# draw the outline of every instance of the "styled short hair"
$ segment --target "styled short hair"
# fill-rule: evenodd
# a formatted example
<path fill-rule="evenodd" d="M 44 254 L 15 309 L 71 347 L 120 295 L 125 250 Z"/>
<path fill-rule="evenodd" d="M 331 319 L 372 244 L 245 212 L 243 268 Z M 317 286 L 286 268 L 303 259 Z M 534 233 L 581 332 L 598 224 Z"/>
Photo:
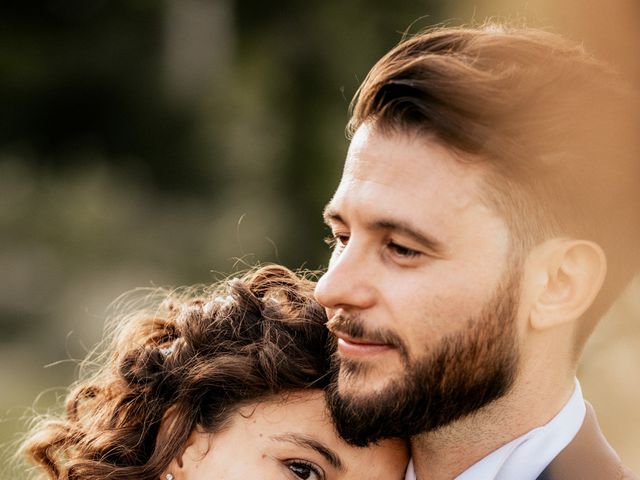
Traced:
<path fill-rule="evenodd" d="M 459 160 L 486 165 L 485 198 L 505 219 L 520 250 L 526 252 L 545 239 L 566 236 L 594 241 L 602 247 L 608 259 L 608 275 L 603 288 L 589 313 L 597 321 L 637 271 L 640 259 L 640 149 L 637 143 L 640 129 L 638 96 L 613 69 L 589 55 L 582 47 L 554 34 L 539 30 L 486 24 L 478 28 L 436 28 L 405 39 L 375 64 L 360 87 L 352 103 L 349 135 L 366 122 L 382 132 L 424 134 L 457 152 Z"/>
<path fill-rule="evenodd" d="M 324 311 L 313 299 L 313 282 L 299 277 L 284 267 L 269 266 L 208 288 L 196 297 L 190 289 L 181 295 L 159 291 L 145 309 L 126 310 L 116 321 L 114 334 L 101 369 L 90 377 L 77 383 L 67 397 L 65 414 L 57 418 L 50 418 L 37 425 L 24 444 L 25 453 L 52 479 L 121 479 L 156 480 L 174 457 L 178 455 L 195 426 L 207 432 L 220 431 L 227 423 L 231 415 L 243 406 L 285 392 L 324 388 L 328 382 L 329 356 L 330 346 Z M 169 411 L 170 427 L 163 426 L 161 441 L 158 436 Z"/>

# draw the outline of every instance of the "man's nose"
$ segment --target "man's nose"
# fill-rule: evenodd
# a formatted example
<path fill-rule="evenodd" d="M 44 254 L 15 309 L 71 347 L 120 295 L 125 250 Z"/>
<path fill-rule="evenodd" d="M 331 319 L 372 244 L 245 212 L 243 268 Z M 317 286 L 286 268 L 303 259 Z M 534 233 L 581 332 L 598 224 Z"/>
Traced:
<path fill-rule="evenodd" d="M 326 308 L 331 309 L 343 308 L 348 309 L 363 309 L 372 306 L 376 298 L 372 263 L 366 257 L 366 252 L 355 243 L 352 239 L 343 251 L 333 257 L 326 272 L 317 283 L 315 290 L 315 299 Z"/>

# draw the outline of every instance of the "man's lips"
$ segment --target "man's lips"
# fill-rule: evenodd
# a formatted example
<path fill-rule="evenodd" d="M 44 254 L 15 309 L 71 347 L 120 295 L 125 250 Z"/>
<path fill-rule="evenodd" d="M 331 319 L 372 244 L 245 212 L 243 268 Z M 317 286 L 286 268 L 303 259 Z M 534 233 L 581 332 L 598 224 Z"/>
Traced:
<path fill-rule="evenodd" d="M 338 340 L 338 350 L 341 355 L 352 357 L 362 357 L 385 353 L 395 348 L 392 344 L 380 343 L 375 341 L 362 338 L 354 338 L 340 332 L 336 332 L 336 336 Z"/>

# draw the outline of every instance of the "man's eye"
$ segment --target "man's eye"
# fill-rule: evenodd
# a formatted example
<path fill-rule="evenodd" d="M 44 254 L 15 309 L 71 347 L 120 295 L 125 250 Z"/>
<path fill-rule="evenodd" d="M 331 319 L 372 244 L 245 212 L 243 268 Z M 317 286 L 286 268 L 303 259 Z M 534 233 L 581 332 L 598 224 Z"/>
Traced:
<path fill-rule="evenodd" d="M 332 234 L 324 238 L 324 242 L 332 248 L 341 247 L 345 247 L 349 240 L 349 236 L 345 234 Z"/>
<path fill-rule="evenodd" d="M 292 460 L 286 463 L 289 469 L 295 476 L 297 478 L 305 480 L 324 480 L 324 473 L 321 468 L 310 462 L 302 460 Z"/>
<path fill-rule="evenodd" d="M 324 239 L 325 244 L 327 244 L 330 248 L 334 248 L 336 244 L 336 240 L 333 235 L 327 235 Z"/>
<path fill-rule="evenodd" d="M 422 254 L 417 251 L 392 242 L 388 243 L 388 248 L 396 255 L 400 257 L 407 258 L 414 258 Z"/>

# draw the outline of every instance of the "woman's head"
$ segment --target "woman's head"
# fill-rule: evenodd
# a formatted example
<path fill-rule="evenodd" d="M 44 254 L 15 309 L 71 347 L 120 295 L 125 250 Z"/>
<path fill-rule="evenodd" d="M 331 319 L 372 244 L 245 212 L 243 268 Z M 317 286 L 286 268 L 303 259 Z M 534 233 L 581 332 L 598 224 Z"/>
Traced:
<path fill-rule="evenodd" d="M 255 458 L 275 458 L 271 443 L 318 431 L 334 442 L 349 457 L 363 459 L 361 452 L 339 442 L 328 419 L 320 390 L 326 386 L 330 347 L 322 308 L 312 299 L 313 283 L 298 277 L 284 267 L 268 266 L 204 290 L 201 294 L 168 295 L 160 302 L 137 312 L 128 312 L 118 321 L 102 368 L 94 375 L 78 383 L 66 399 L 66 417 L 41 424 L 24 446 L 27 452 L 52 478 L 87 479 L 156 479 L 171 473 L 176 480 L 219 477 L 196 477 L 185 469 L 207 464 L 207 473 L 213 473 L 207 461 L 218 458 L 214 463 L 222 468 L 220 440 L 262 422 L 280 429 L 279 437 L 270 440 Z M 299 458 L 276 458 L 287 476 L 278 478 L 314 478 L 312 469 L 290 462 Z M 238 462 L 243 462 L 252 445 L 233 445 Z M 265 414 L 279 409 L 292 414 L 281 416 L 284 425 Z M 260 430 L 254 438 L 265 440 L 265 430 Z M 318 464 L 329 458 L 322 456 L 309 463 Z M 212 449 L 202 449 L 209 441 Z"/>
<path fill-rule="evenodd" d="M 214 434 L 194 429 L 181 454 L 171 462 L 161 477 L 162 480 L 235 480 L 256 479 L 279 480 L 402 480 L 407 462 L 407 450 L 404 442 L 387 440 L 366 448 L 360 448 L 349 445 L 337 435 L 327 409 L 323 393 L 317 390 L 303 390 L 273 396 L 256 403 L 246 405 L 233 413 L 225 427 Z"/>

